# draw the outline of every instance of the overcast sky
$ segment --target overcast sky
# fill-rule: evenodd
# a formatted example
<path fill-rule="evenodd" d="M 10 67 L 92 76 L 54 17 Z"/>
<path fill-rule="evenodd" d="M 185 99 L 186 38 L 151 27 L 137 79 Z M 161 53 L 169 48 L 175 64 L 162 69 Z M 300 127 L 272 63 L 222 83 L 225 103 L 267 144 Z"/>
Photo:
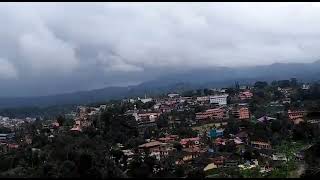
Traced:
<path fill-rule="evenodd" d="M 98 88 L 109 86 L 122 86 L 139 83 L 169 73 L 183 70 L 214 66 L 241 66 L 271 64 L 277 62 L 310 62 L 320 59 L 320 3 L 315 3 L 0 3 L 0 92 L 1 96 L 28 96 L 53 94 Z"/>

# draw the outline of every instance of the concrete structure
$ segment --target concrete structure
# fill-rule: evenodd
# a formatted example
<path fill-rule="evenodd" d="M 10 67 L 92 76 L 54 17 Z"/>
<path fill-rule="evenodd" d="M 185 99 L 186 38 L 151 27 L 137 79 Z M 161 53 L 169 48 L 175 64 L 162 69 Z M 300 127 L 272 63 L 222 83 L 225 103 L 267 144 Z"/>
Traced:
<path fill-rule="evenodd" d="M 196 120 L 213 119 L 211 118 L 218 119 L 224 119 L 228 118 L 228 114 L 226 110 L 222 108 L 216 108 L 212 109 L 209 109 L 204 112 L 202 112 L 196 113 Z"/>
<path fill-rule="evenodd" d="M 246 107 L 242 107 L 234 109 L 232 113 L 233 113 L 234 117 L 241 120 L 245 119 L 249 119 L 250 117 L 250 113 L 248 108 Z"/>
<path fill-rule="evenodd" d="M 285 154 L 279 153 L 277 154 L 273 154 L 272 156 L 272 160 L 275 161 L 287 161 L 288 160 Z"/>
<path fill-rule="evenodd" d="M 174 97 L 178 97 L 179 95 L 180 94 L 172 93 L 167 95 L 169 96 L 167 97 L 173 98 Z"/>
<path fill-rule="evenodd" d="M 310 89 L 310 85 L 308 84 L 303 84 L 302 87 L 303 90 L 306 90 Z"/>
<path fill-rule="evenodd" d="M 197 97 L 197 101 L 202 102 L 209 101 L 210 99 L 210 97 L 208 96 L 204 96 L 200 97 Z"/>
<path fill-rule="evenodd" d="M 140 99 L 140 101 L 144 103 L 151 102 L 152 100 L 152 98 L 143 98 L 145 99 Z"/>
<path fill-rule="evenodd" d="M 306 113 L 305 111 L 294 111 L 288 110 L 288 116 L 290 120 L 298 119 L 299 118 L 303 118 Z"/>
<path fill-rule="evenodd" d="M 211 129 L 213 130 L 209 131 L 208 135 L 210 138 L 214 138 L 218 137 L 223 136 L 224 129 Z"/>
<path fill-rule="evenodd" d="M 227 100 L 228 94 L 224 94 L 222 95 L 210 96 L 210 103 L 213 104 L 223 105 L 227 105 Z"/>
<path fill-rule="evenodd" d="M 10 133 L 8 134 L 0 134 L 0 142 L 8 141 L 13 139 L 15 137 L 15 133 Z"/>
<path fill-rule="evenodd" d="M 258 141 L 251 141 L 251 145 L 253 148 L 260 149 L 271 149 L 271 147 L 270 143 Z"/>
<path fill-rule="evenodd" d="M 201 143 L 200 142 L 199 143 L 200 139 L 199 137 L 195 137 L 193 138 L 188 138 L 182 139 L 180 140 L 180 144 L 184 147 L 192 147 L 197 146 Z"/>
<path fill-rule="evenodd" d="M 139 113 L 136 115 L 135 113 L 134 116 L 135 116 L 137 121 L 152 121 L 152 122 L 156 121 L 156 120 L 160 115 L 160 113 L 152 112 L 148 113 Z"/>
<path fill-rule="evenodd" d="M 169 155 L 170 152 L 174 151 L 174 149 L 171 144 L 159 142 L 160 141 L 154 141 L 153 139 L 153 141 L 143 144 L 138 147 L 141 152 L 145 151 L 149 151 L 150 155 L 156 157 L 159 161 L 161 158 L 161 157 Z"/>
<path fill-rule="evenodd" d="M 245 92 L 240 92 L 239 95 L 240 100 L 245 100 L 250 99 L 254 96 L 253 95 L 250 91 L 243 91 Z"/>

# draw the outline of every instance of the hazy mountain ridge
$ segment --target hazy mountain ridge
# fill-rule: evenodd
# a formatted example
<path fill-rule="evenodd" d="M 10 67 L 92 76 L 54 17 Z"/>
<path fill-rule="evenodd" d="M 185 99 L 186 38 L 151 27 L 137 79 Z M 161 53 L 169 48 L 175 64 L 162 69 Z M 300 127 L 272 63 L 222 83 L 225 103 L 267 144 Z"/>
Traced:
<path fill-rule="evenodd" d="M 314 81 L 319 79 L 320 71 L 320 60 L 313 63 L 277 63 L 265 66 L 245 67 L 238 68 L 220 67 L 209 68 L 194 70 L 184 73 L 170 74 L 154 80 L 152 81 L 145 82 L 139 85 L 126 87 L 109 87 L 101 89 L 64 94 L 46 96 L 30 97 L 0 98 L 0 108 L 44 106 L 49 106 L 67 104 L 83 104 L 88 103 L 101 102 L 112 99 L 118 99 L 137 96 L 152 95 L 180 90 L 180 91 L 200 88 L 213 87 L 223 87 L 233 85 L 235 81 L 239 81 L 240 84 L 249 84 L 259 80 L 268 81 L 286 79 L 293 77 L 303 81 Z"/>

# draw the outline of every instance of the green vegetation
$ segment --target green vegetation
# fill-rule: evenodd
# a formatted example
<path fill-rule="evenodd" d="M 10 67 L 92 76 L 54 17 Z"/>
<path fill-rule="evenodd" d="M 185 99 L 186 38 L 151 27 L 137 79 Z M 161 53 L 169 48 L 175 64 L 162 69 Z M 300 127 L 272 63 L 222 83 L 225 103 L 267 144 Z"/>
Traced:
<path fill-rule="evenodd" d="M 51 119 L 61 114 L 63 114 L 68 113 L 76 108 L 76 105 L 60 105 L 60 106 L 40 107 L 28 107 L 14 108 L 10 108 L 0 109 L 0 115 L 3 116 L 12 118 L 16 118 L 35 117 L 41 117 L 44 119 Z"/>
<path fill-rule="evenodd" d="M 258 167 L 250 169 L 248 169 L 240 170 L 241 177 L 246 178 L 261 178 L 263 177 L 261 173 L 260 172 L 260 168 Z"/>
<path fill-rule="evenodd" d="M 201 139 L 202 149 L 211 148 L 218 155 L 224 155 L 236 159 L 237 163 L 243 164 L 258 159 L 260 165 L 251 169 L 241 169 L 237 167 L 229 168 L 225 167 L 214 169 L 204 173 L 203 169 L 211 160 L 207 152 L 202 154 L 187 163 L 177 165 L 176 162 L 184 157 L 186 150 L 177 140 L 171 144 L 176 152 L 158 160 L 147 152 L 138 151 L 138 146 L 145 143 L 145 139 L 156 139 L 167 134 L 177 135 L 181 138 L 187 138 L 199 136 L 199 131 L 205 131 L 214 127 L 213 123 L 200 123 L 195 120 L 195 113 L 214 107 L 210 104 L 204 105 L 199 104 L 191 105 L 184 103 L 179 105 L 186 107 L 184 110 L 174 109 L 170 112 L 162 113 L 156 122 L 141 131 L 141 127 L 130 113 L 134 108 L 152 111 L 155 102 L 143 103 L 139 101 L 132 103 L 121 101 L 111 101 L 107 103 L 107 109 L 95 116 L 91 116 L 92 126 L 83 128 L 81 132 L 74 132 L 69 130 L 74 124 L 74 119 L 69 119 L 62 114 L 72 111 L 74 106 L 67 106 L 59 108 L 55 107 L 44 109 L 37 108 L 14 110 L 3 110 L 4 116 L 26 115 L 30 116 L 35 115 L 54 119 L 59 123 L 60 127 L 51 128 L 42 126 L 45 122 L 50 127 L 51 121 L 42 121 L 38 118 L 34 123 L 28 124 L 16 131 L 16 140 L 26 139 L 25 135 L 31 136 L 32 144 L 21 144 L 21 148 L 0 154 L 0 176 L 5 177 L 90 177 L 101 178 L 124 177 L 214 177 L 228 178 L 233 177 L 251 178 L 256 177 L 299 177 L 304 168 L 296 158 L 294 154 L 311 144 L 319 142 L 320 132 L 320 126 L 306 123 L 295 124 L 288 119 L 287 110 L 293 108 L 305 108 L 309 110 L 317 110 L 320 102 L 320 85 L 316 84 L 309 90 L 301 91 L 295 79 L 290 80 L 275 81 L 269 84 L 265 82 L 256 82 L 252 91 L 254 95 L 252 99 L 247 100 L 252 117 L 250 121 L 236 119 L 232 116 L 227 120 L 228 124 L 224 126 L 224 134 L 223 139 L 228 139 L 223 146 L 216 145 L 204 133 Z M 250 147 L 250 141 L 255 140 L 270 142 L 273 149 L 265 153 L 283 153 L 288 158 L 287 162 L 275 162 L 261 151 Z M 290 96 L 292 103 L 280 106 L 281 102 L 285 96 L 277 87 L 293 89 Z M 238 145 L 232 140 L 234 135 L 243 131 L 248 135 L 248 140 L 243 140 L 244 144 Z M 319 149 L 314 149 L 307 157 L 307 163 L 312 164 L 312 167 L 317 168 L 320 160 L 312 158 Z M 191 96 L 198 96 L 214 94 L 210 89 L 199 90 L 187 92 Z M 234 96 L 232 102 L 236 103 L 243 102 L 236 98 L 239 91 L 239 85 L 235 88 L 228 88 L 227 92 Z M 131 162 L 118 143 L 122 144 L 124 149 L 130 149 L 134 153 Z M 263 116 L 270 116 L 276 119 L 260 123 L 256 120 Z M 268 166 L 272 164 L 273 170 L 265 174 L 260 173 L 261 168 Z M 0 133 L 8 133 L 12 131 L 7 128 L 0 128 Z M 93 106 L 99 107 L 98 103 Z M 194 123 L 199 123 L 195 127 Z"/>

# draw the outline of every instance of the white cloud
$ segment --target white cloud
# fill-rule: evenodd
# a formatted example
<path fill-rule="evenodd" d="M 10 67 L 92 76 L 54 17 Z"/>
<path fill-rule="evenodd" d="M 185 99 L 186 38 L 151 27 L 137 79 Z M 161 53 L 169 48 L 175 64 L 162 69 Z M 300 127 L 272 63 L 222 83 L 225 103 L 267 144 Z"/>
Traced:
<path fill-rule="evenodd" d="M 25 61 L 29 62 L 33 71 L 40 72 L 49 72 L 47 71 L 54 72 L 52 71 L 61 72 L 67 72 L 71 71 L 76 67 L 78 62 L 73 48 L 71 45 L 61 40 L 56 38 L 51 34 L 31 34 L 26 34 L 22 35 L 19 41 L 21 50 L 21 55 Z"/>
<path fill-rule="evenodd" d="M 263 63 L 268 64 L 279 61 L 278 57 L 285 57 L 284 61 L 293 62 L 297 60 L 296 54 L 300 54 L 298 61 L 304 62 L 307 58 L 309 63 L 312 58 L 319 56 L 317 52 L 306 48 L 302 51 L 298 47 L 302 44 L 306 44 L 313 38 L 320 35 L 320 27 L 316 17 L 320 17 L 320 11 L 310 4 L 306 3 L 262 3 L 194 3 L 188 4 L 164 3 L 150 4 L 146 3 L 136 4 L 119 4 L 114 3 L 103 6 L 78 6 L 82 13 L 71 7 L 66 7 L 67 14 L 61 14 L 53 21 L 51 16 L 52 26 L 68 38 L 77 43 L 112 47 L 115 51 L 131 63 L 149 67 L 165 67 L 186 64 L 191 67 L 200 65 L 204 67 L 217 65 L 236 66 L 245 64 L 254 65 Z M 285 50 L 281 52 L 281 48 L 290 50 L 291 55 Z M 250 45 L 251 50 L 244 50 Z M 273 44 L 267 43 L 271 41 L 275 42 Z M 306 39 L 306 35 L 312 36 Z"/>
<path fill-rule="evenodd" d="M 137 66 L 132 64 L 127 63 L 122 57 L 114 55 L 106 55 L 102 53 L 99 53 L 98 58 L 98 63 L 102 64 L 104 66 L 104 70 L 108 72 L 112 71 L 117 72 L 138 72 L 143 71 L 143 68 Z"/>

